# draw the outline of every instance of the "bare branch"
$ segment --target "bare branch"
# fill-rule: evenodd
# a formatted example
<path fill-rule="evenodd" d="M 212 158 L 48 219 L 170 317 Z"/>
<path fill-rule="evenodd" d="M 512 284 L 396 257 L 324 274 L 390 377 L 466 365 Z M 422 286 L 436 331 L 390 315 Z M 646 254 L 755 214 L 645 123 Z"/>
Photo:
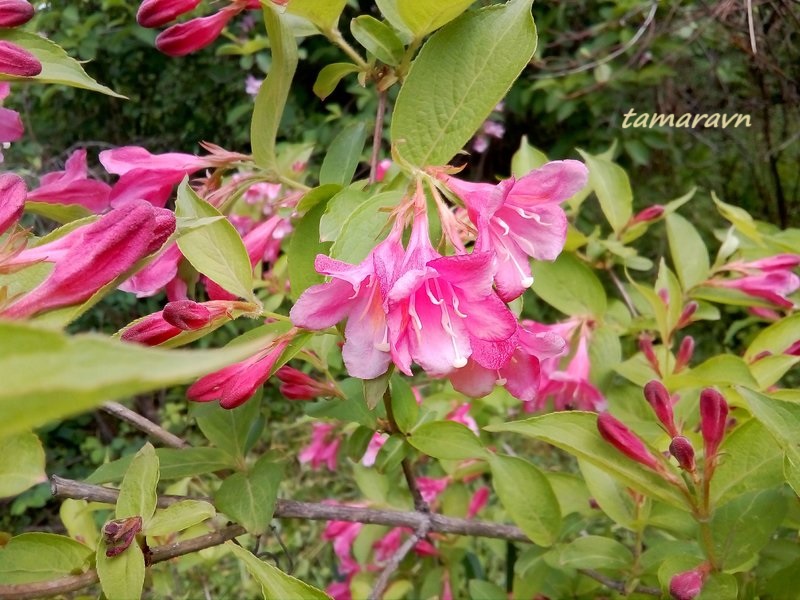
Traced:
<path fill-rule="evenodd" d="M 116 402 L 107 402 L 102 406 L 102 410 L 132 425 L 145 433 L 151 437 L 161 442 L 166 446 L 174 448 L 184 448 L 189 447 L 188 443 L 141 415 Z"/>
<path fill-rule="evenodd" d="M 387 102 L 387 92 L 384 90 L 378 90 L 378 104 L 376 114 L 376 121 L 373 135 L 372 148 L 370 163 L 369 183 L 372 184 L 376 183 L 380 151 L 383 133 L 384 120 Z"/>

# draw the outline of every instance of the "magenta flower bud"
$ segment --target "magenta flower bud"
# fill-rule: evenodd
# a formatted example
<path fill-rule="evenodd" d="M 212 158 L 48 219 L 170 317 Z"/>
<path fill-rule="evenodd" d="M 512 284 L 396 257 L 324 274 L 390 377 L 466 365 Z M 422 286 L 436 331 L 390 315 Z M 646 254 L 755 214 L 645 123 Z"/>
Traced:
<path fill-rule="evenodd" d="M 652 380 L 644 386 L 644 397 L 653 409 L 658 419 L 664 426 L 671 437 L 676 437 L 679 433 L 675 425 L 671 399 L 669 393 L 663 384 L 657 380 Z"/>
<path fill-rule="evenodd" d="M 659 362 L 654 350 L 653 342 L 653 338 L 647 334 L 642 334 L 639 338 L 639 348 L 655 372 L 660 376 L 661 374 Z"/>
<path fill-rule="evenodd" d="M 24 180 L 15 174 L 9 173 L 0 174 L 0 234 L 4 233 L 18 221 L 22 214 L 24 207 L 27 190 Z"/>
<path fill-rule="evenodd" d="M 659 470 L 660 465 L 657 458 L 652 454 L 641 439 L 633 433 L 618 420 L 608 413 L 603 413 L 598 416 L 597 425 L 600 435 L 609 443 L 622 453 L 631 459 L 644 465 L 654 470 Z"/>
<path fill-rule="evenodd" d="M 34 9 L 32 5 L 25 0 L 0 0 L 0 28 L 13 28 L 22 25 L 30 20 L 34 14 Z"/>
<path fill-rule="evenodd" d="M 0 74 L 4 74 L 21 77 L 33 77 L 41 73 L 42 66 L 39 60 L 31 53 L 19 46 L 10 42 L 4 41 L 0 41 Z"/>
<path fill-rule="evenodd" d="M 120 339 L 129 342 L 134 342 L 150 346 L 158 345 L 179 335 L 183 330 L 167 322 L 163 316 L 163 311 L 159 311 L 143 318 L 123 329 L 120 334 Z"/>
<path fill-rule="evenodd" d="M 685 336 L 681 342 L 676 359 L 676 364 L 674 369 L 674 373 L 677 373 L 684 369 L 689 363 L 693 355 L 695 344 L 694 340 L 692 336 Z"/>
<path fill-rule="evenodd" d="M 244 8 L 240 5 L 233 4 L 210 16 L 197 18 L 171 26 L 156 37 L 156 47 L 162 52 L 170 56 L 184 56 L 210 45 L 220 34 L 230 20 Z"/>
<path fill-rule="evenodd" d="M 144 0 L 139 7 L 136 17 L 138 23 L 142 26 L 148 28 L 155 28 L 160 27 L 174 20 L 183 14 L 193 10 L 198 6 L 201 0 Z"/>
<path fill-rule="evenodd" d="M 679 318 L 676 328 L 679 329 L 685 327 L 691 323 L 691 319 L 694 314 L 697 310 L 699 306 L 697 302 L 692 301 L 686 304 Z"/>
<path fill-rule="evenodd" d="M 191 331 L 199 329 L 208 325 L 212 319 L 212 314 L 207 307 L 190 300 L 182 300 L 168 303 L 163 310 L 163 317 L 166 322 L 184 331 Z"/>
<path fill-rule="evenodd" d="M 692 600 L 698 596 L 702 589 L 708 570 L 707 565 L 702 565 L 695 569 L 674 575 L 671 580 L 669 589 L 671 595 L 674 600 Z"/>
<path fill-rule="evenodd" d="M 695 469 L 695 453 L 690 441 L 686 438 L 682 436 L 676 436 L 670 444 L 669 449 L 670 454 L 676 459 L 681 468 L 692 473 Z"/>
<path fill-rule="evenodd" d="M 729 408 L 722 394 L 710 387 L 702 391 L 700 397 L 701 432 L 704 440 L 706 460 L 712 459 L 716 454 L 725 433 Z"/>
<path fill-rule="evenodd" d="M 660 205 L 654 205 L 644 209 L 632 217 L 631 221 L 631 225 L 639 223 L 654 221 L 662 216 L 665 210 L 664 206 Z"/>

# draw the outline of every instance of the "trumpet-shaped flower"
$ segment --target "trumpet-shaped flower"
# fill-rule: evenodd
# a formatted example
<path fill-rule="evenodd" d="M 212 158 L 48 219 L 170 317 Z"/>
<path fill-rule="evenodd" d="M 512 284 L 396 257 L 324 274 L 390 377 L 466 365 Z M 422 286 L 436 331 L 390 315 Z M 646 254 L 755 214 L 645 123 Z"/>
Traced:
<path fill-rule="evenodd" d="M 748 295 L 763 299 L 781 308 L 793 308 L 794 302 L 787 297 L 800 289 L 800 278 L 793 271 L 800 263 L 800 255 L 794 254 L 782 254 L 752 261 L 735 261 L 726 265 L 724 269 L 742 274 L 742 277 L 731 279 L 712 279 L 707 283 L 715 286 L 738 290 Z"/>
<path fill-rule="evenodd" d="M 24 132 L 24 128 L 19 113 L 11 109 L 0 107 L 0 144 L 16 141 L 21 138 Z M 4 100 L 10 93 L 10 84 L 6 82 L 0 82 L 0 101 Z M 0 151 L 0 163 L 4 160 Z"/>
<path fill-rule="evenodd" d="M 232 4 L 209 16 L 195 18 L 185 22 L 173 25 L 158 35 L 156 39 L 156 47 L 162 52 L 170 56 L 184 56 L 208 46 L 220 35 L 227 24 L 232 18 L 244 9 L 243 4 Z"/>
<path fill-rule="evenodd" d="M 108 184 L 88 177 L 86 154 L 86 149 L 79 149 L 72 153 L 67 160 L 63 171 L 51 172 L 41 177 L 39 187 L 32 190 L 28 193 L 27 201 L 63 204 L 75 204 L 83 206 L 93 212 L 99 213 L 108 208 L 111 188 Z"/>
<path fill-rule="evenodd" d="M 528 257 L 543 260 L 553 260 L 560 254 L 566 240 L 567 218 L 559 204 L 584 187 L 588 176 L 587 168 L 576 160 L 552 161 L 519 179 L 510 178 L 495 185 L 468 182 L 443 174 L 439 175 L 450 189 L 464 200 L 471 220 L 478 228 L 477 250 L 494 252 L 498 263 L 494 279 L 500 298 L 507 302 L 517 298 L 533 282 Z"/>
<path fill-rule="evenodd" d="M 317 470 L 324 464 L 329 471 L 335 471 L 337 466 L 338 451 L 341 443 L 341 439 L 337 433 L 332 423 L 313 423 L 313 428 L 311 442 L 298 454 L 298 459 L 301 464 L 310 464 L 312 469 Z"/>

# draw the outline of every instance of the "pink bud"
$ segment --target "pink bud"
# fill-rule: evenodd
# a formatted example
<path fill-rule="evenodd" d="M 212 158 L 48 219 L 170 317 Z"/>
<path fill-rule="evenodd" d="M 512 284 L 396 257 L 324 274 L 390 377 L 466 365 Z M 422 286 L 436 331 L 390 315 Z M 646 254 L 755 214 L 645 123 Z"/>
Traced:
<path fill-rule="evenodd" d="M 695 344 L 694 340 L 692 336 L 687 336 L 682 339 L 676 359 L 676 364 L 674 369 L 674 373 L 677 373 L 684 369 L 690 362 L 694 352 Z"/>
<path fill-rule="evenodd" d="M 156 37 L 156 47 L 165 54 L 172 56 L 183 56 L 201 49 L 211 44 L 220 34 L 232 17 L 237 14 L 244 8 L 240 5 L 233 4 L 210 16 L 197 18 L 171 26 Z"/>
<path fill-rule="evenodd" d="M 11 173 L 0 174 L 0 234 L 4 233 L 18 221 L 23 211 L 27 191 L 25 183 L 23 179 L 16 175 Z"/>
<path fill-rule="evenodd" d="M 671 399 L 669 393 L 663 384 L 657 380 L 652 380 L 644 386 L 644 395 L 646 400 L 650 404 L 659 420 L 664 426 L 671 437 L 675 437 L 679 433 L 675 425 Z"/>
<path fill-rule="evenodd" d="M 674 600 L 692 600 L 698 596 L 702 590 L 703 584 L 708 572 L 708 568 L 705 564 L 695 569 L 674 575 L 670 582 L 670 593 Z"/>
<path fill-rule="evenodd" d="M 481 486 L 473 495 L 468 505 L 467 518 L 474 518 L 480 510 L 484 508 L 488 502 L 490 490 L 487 486 Z"/>
<path fill-rule="evenodd" d="M 0 74 L 4 74 L 22 77 L 33 77 L 41 73 L 42 66 L 39 60 L 31 53 L 17 45 L 6 41 L 0 41 Z"/>
<path fill-rule="evenodd" d="M 677 461 L 681 468 L 692 473 L 695 469 L 695 453 L 690 441 L 686 438 L 682 436 L 677 436 L 671 441 L 669 448 L 670 453 Z"/>
<path fill-rule="evenodd" d="M 155 346 L 175 337 L 180 334 L 182 330 L 165 321 L 163 317 L 163 311 L 159 311 L 143 318 L 123 329 L 120 334 L 120 339 L 129 342 L 134 342 L 150 346 Z"/>
<path fill-rule="evenodd" d="M 631 224 L 633 224 L 654 221 L 662 216 L 665 210 L 664 206 L 660 205 L 653 205 L 646 208 L 632 217 Z"/>
<path fill-rule="evenodd" d="M 701 430 L 705 445 L 705 456 L 707 461 L 715 457 L 719 446 L 724 436 L 725 432 L 729 407 L 723 396 L 718 391 L 708 388 L 701 391 L 700 400 Z"/>
<path fill-rule="evenodd" d="M 687 326 L 691 323 L 691 319 L 694 314 L 697 310 L 699 306 L 697 302 L 692 301 L 686 304 L 679 318 L 676 328 L 680 329 Z"/>
<path fill-rule="evenodd" d="M 654 371 L 661 377 L 661 373 L 658 359 L 654 351 L 653 338 L 648 334 L 642 334 L 639 338 L 639 347 L 641 351 Z"/>
<path fill-rule="evenodd" d="M 17 27 L 29 21 L 34 16 L 34 9 L 32 5 L 25 0 L 0 0 L 0 28 L 12 28 Z"/>
<path fill-rule="evenodd" d="M 598 416 L 597 425 L 600 434 L 605 440 L 631 459 L 644 465 L 654 470 L 659 470 L 660 465 L 657 459 L 649 450 L 641 439 L 633 433 L 623 424 L 608 413 L 603 413 Z"/>
<path fill-rule="evenodd" d="M 200 304 L 190 300 L 180 300 L 182 301 L 171 302 L 166 305 L 163 312 L 164 321 L 184 331 L 191 331 L 199 329 L 206 326 L 210 323 L 212 316 L 208 308 Z"/>
<path fill-rule="evenodd" d="M 285 398 L 296 400 L 310 400 L 320 397 L 330 396 L 333 395 L 331 389 L 303 372 L 288 366 L 283 366 L 276 373 L 277 378 L 281 381 L 279 391 Z"/>
<path fill-rule="evenodd" d="M 140 6 L 136 17 L 137 21 L 141 26 L 149 28 L 155 28 L 160 27 L 172 21 L 181 15 L 195 9 L 201 0 L 144 0 Z"/>

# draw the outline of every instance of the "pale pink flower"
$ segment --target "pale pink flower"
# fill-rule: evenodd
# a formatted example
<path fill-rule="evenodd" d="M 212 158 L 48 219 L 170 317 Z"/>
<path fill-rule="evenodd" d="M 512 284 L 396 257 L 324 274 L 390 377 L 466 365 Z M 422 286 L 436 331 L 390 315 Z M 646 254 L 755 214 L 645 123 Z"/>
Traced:
<path fill-rule="evenodd" d="M 336 427 L 332 424 L 326 423 L 314 423 L 312 433 L 311 442 L 299 452 L 298 459 L 301 464 L 306 464 L 310 463 L 312 469 L 317 470 L 324 464 L 329 471 L 336 471 L 338 452 L 341 443 L 341 439 L 336 431 Z"/>
<path fill-rule="evenodd" d="M 351 575 L 361 570 L 361 568 L 357 561 L 353 558 L 352 549 L 353 543 L 358 536 L 363 526 L 362 523 L 343 521 L 329 521 L 323 531 L 322 538 L 332 542 L 333 550 L 339 561 L 338 571 L 342 574 L 347 575 Z"/>
<path fill-rule="evenodd" d="M 98 213 L 106 210 L 109 206 L 111 187 L 107 184 L 101 181 L 89 178 L 87 164 L 87 154 L 85 149 L 78 149 L 70 155 L 65 164 L 64 170 L 48 173 L 41 177 L 39 187 L 30 191 L 27 197 L 28 201 L 82 206 L 93 212 Z"/>
<path fill-rule="evenodd" d="M 465 402 L 459 405 L 446 415 L 446 419 L 462 424 L 469 428 L 475 435 L 479 435 L 480 431 L 475 420 L 469 413 L 471 407 L 470 403 Z"/>
<path fill-rule="evenodd" d="M 393 163 L 390 159 L 384 159 L 378 162 L 376 170 L 376 182 L 381 182 L 385 179 L 386 174 L 391 167 Z"/>
<path fill-rule="evenodd" d="M 248 95 L 255 97 L 258 93 L 263 83 L 264 79 L 259 79 L 253 76 L 248 74 L 245 81 L 245 90 Z"/>
<path fill-rule="evenodd" d="M 567 223 L 566 216 L 560 204 L 585 186 L 588 176 L 587 168 L 579 161 L 565 160 L 548 163 L 518 180 L 513 177 L 496 185 L 466 182 L 442 173 L 437 174 L 466 204 L 469 216 L 478 229 L 477 250 L 495 253 L 498 263 L 497 272 L 494 279 L 500 298 L 507 302 L 520 295 L 533 283 L 528 257 L 540 260 L 554 260 L 562 250 L 566 239 Z"/>

